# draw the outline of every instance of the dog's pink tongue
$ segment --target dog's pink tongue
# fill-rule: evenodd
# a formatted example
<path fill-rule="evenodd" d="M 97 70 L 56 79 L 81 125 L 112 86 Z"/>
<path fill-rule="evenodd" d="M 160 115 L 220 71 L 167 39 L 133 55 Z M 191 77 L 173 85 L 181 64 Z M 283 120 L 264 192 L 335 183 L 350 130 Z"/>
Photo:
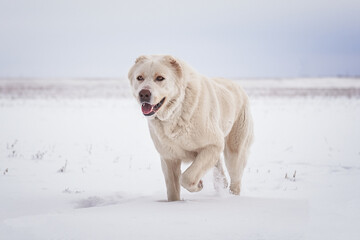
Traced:
<path fill-rule="evenodd" d="M 142 110 L 143 114 L 149 114 L 152 110 L 152 105 L 151 105 L 147 103 L 143 103 L 142 106 Z"/>

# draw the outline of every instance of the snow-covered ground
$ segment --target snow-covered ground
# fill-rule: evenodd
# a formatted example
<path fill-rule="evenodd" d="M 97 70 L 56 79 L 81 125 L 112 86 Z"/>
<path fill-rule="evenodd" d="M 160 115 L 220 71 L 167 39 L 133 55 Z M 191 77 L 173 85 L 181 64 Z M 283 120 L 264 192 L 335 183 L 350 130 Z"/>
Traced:
<path fill-rule="evenodd" d="M 198 193 L 190 193 L 182 189 L 183 202 L 166 202 L 166 192 L 159 159 L 149 135 L 146 122 L 139 107 L 131 97 L 124 81 L 101 82 L 77 81 L 30 81 L 0 80 L 0 239 L 159 239 L 360 239 L 360 99 L 359 95 L 360 79 L 314 79 L 309 80 L 257 80 L 240 82 L 247 88 L 251 98 L 256 137 L 244 176 L 241 196 L 232 196 L 226 191 L 216 192 L 213 187 L 212 172 L 204 177 L 204 189 Z M 123 92 L 117 96 L 116 91 Z"/>

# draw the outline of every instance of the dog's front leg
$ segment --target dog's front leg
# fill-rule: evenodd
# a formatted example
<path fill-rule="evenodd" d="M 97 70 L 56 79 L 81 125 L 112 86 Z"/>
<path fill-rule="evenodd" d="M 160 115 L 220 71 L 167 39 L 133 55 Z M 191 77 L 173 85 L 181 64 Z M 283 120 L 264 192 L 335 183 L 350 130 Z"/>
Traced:
<path fill-rule="evenodd" d="M 180 183 L 179 179 L 181 174 L 181 162 L 177 160 L 169 160 L 161 159 L 162 170 L 163 170 L 164 175 L 167 189 L 167 193 L 168 201 L 179 201 L 180 199 Z"/>
<path fill-rule="evenodd" d="M 221 152 L 221 148 L 213 145 L 204 148 L 199 152 L 195 160 L 181 176 L 180 182 L 182 186 L 186 189 L 191 192 L 197 192 L 203 189 L 203 185 L 201 179 L 205 174 L 208 170 L 215 166 L 215 165 L 219 160 Z"/>

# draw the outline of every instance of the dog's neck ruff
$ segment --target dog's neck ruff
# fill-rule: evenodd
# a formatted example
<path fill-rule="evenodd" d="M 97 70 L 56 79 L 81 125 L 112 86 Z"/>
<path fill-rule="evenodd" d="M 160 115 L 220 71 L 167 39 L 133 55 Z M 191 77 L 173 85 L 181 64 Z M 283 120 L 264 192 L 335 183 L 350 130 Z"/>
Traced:
<path fill-rule="evenodd" d="M 199 101 L 199 95 L 195 92 L 196 88 L 189 83 L 184 92 L 185 92 L 184 96 L 176 99 L 173 101 L 181 101 L 172 111 L 167 119 L 161 119 L 157 114 L 150 122 L 156 126 L 162 128 L 166 132 L 169 137 L 174 138 L 178 137 L 183 131 L 186 131 L 186 127 L 191 120 L 192 117 L 195 113 L 196 107 Z"/>

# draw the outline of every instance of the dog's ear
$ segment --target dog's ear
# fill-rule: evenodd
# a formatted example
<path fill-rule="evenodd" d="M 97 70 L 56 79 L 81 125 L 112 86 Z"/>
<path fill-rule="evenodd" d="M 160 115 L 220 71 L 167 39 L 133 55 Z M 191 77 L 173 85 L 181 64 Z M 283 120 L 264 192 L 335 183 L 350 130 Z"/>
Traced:
<path fill-rule="evenodd" d="M 182 69 L 181 65 L 178 60 L 177 61 L 174 57 L 170 56 L 165 56 L 164 58 L 167 63 L 174 69 L 176 74 L 178 77 L 182 77 Z"/>
<path fill-rule="evenodd" d="M 135 64 L 137 64 L 137 63 L 145 61 L 147 59 L 148 59 L 145 55 L 141 55 L 143 56 L 140 56 L 135 60 Z"/>
<path fill-rule="evenodd" d="M 135 61 L 135 63 L 131 68 L 128 73 L 128 78 L 131 79 L 133 78 L 133 74 L 136 67 L 136 63 L 137 64 L 141 62 L 143 62 L 148 59 L 147 56 L 143 55 L 144 56 L 139 56 Z"/>

